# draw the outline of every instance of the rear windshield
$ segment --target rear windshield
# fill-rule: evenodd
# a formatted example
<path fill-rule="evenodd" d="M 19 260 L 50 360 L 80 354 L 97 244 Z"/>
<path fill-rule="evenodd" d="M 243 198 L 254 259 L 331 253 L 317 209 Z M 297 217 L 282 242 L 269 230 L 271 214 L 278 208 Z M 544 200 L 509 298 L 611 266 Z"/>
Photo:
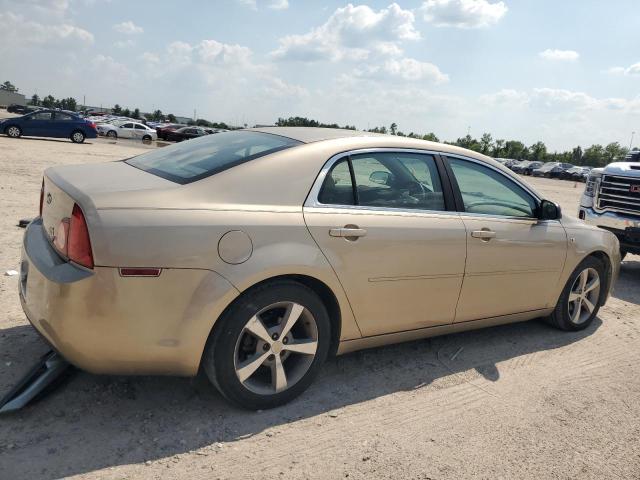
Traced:
<path fill-rule="evenodd" d="M 248 161 L 279 151 L 301 144 L 301 142 L 289 138 L 271 134 L 249 131 L 234 131 L 213 134 L 158 149 L 126 160 L 128 164 L 145 171 L 180 184 L 186 184 L 199 180 Z"/>

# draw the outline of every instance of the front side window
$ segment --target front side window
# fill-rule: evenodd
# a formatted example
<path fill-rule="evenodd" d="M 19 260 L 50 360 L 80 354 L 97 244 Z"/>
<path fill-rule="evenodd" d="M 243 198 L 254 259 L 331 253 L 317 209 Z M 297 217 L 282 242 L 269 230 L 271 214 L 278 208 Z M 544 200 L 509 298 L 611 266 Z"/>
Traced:
<path fill-rule="evenodd" d="M 126 163 L 140 169 L 180 184 L 187 184 L 201 179 L 248 161 L 299 145 L 302 143 L 287 137 L 265 133 L 250 131 L 236 131 L 210 135 L 206 135 L 196 139 L 151 151 L 127 160 Z"/>
<path fill-rule="evenodd" d="M 122 125 L 121 124 L 120 128 L 128 129 L 132 129 L 134 128 L 132 123 L 126 123 Z"/>
<path fill-rule="evenodd" d="M 490 168 L 471 161 L 454 158 L 449 158 L 449 163 L 453 172 L 463 200 L 465 212 L 472 213 L 513 217 L 527 217 L 531 218 L 536 216 L 537 204 L 536 199 L 515 182 L 504 175 Z"/>
<path fill-rule="evenodd" d="M 375 152 L 377 153 L 358 154 L 341 160 L 334 165 L 326 177 L 318 198 L 320 203 L 331 204 L 407 209 L 432 210 L 441 211 L 446 209 L 439 176 L 434 158 L 425 154 L 392 152 Z M 350 167 L 352 169 L 355 186 L 352 182 Z"/>

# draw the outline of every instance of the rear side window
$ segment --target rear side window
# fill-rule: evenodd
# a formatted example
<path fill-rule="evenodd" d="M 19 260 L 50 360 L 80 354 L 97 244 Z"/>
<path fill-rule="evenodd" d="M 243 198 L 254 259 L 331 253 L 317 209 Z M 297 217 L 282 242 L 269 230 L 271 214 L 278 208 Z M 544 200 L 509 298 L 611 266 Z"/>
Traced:
<path fill-rule="evenodd" d="M 72 121 L 76 120 L 75 118 L 70 115 L 62 113 L 56 112 L 55 119 L 57 121 L 67 122 L 68 121 Z"/>
<path fill-rule="evenodd" d="M 266 133 L 249 131 L 237 131 L 233 132 L 225 132 L 214 135 L 207 135 L 171 146 L 165 147 L 125 160 L 130 165 L 169 180 L 182 184 L 186 184 L 202 179 L 245 162 L 302 144 L 302 142 L 285 137 Z"/>

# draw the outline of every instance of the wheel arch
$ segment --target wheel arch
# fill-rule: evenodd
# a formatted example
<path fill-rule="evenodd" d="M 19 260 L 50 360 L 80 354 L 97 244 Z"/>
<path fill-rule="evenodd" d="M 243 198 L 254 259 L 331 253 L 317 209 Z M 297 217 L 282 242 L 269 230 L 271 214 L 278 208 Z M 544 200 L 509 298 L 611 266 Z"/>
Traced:
<path fill-rule="evenodd" d="M 610 257 L 605 251 L 601 250 L 595 250 L 587 255 L 584 259 L 591 257 L 595 258 L 603 264 L 605 268 L 605 288 L 601 289 L 600 296 L 601 305 L 605 304 L 608 298 L 608 294 L 611 283 L 613 276 L 613 265 Z"/>
<path fill-rule="evenodd" d="M 331 323 L 331 342 L 329 355 L 334 356 L 339 346 L 342 329 L 342 311 L 338 299 L 330 287 L 324 282 L 314 277 L 304 274 L 282 274 L 263 279 L 243 289 L 222 311 L 213 324 L 200 356 L 200 369 L 206 352 L 206 347 L 213 338 L 217 327 L 220 325 L 220 319 L 224 317 L 231 308 L 242 298 L 253 290 L 271 282 L 287 280 L 296 282 L 309 288 L 318 295 L 325 306 Z"/>

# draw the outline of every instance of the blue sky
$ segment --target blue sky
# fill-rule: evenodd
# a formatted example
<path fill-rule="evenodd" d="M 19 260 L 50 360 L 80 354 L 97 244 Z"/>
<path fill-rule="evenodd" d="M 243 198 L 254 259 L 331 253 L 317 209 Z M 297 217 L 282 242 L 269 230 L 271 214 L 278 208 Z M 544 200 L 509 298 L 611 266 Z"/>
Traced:
<path fill-rule="evenodd" d="M 196 108 L 198 117 L 238 124 L 272 123 L 280 116 L 298 115 L 365 128 L 396 122 L 404 133 L 434 131 L 441 139 L 452 140 L 470 131 L 475 137 L 489 131 L 496 138 L 519 139 L 531 144 L 542 139 L 551 150 L 615 141 L 628 145 L 632 129 L 640 132 L 640 13 L 636 0 L 597 1 L 593 0 L 426 0 L 356 3 L 291 0 L 234 0 L 181 2 L 105 0 L 0 0 L 0 81 L 10 80 L 27 94 L 84 97 L 89 105 L 122 105 L 191 116 Z"/>

